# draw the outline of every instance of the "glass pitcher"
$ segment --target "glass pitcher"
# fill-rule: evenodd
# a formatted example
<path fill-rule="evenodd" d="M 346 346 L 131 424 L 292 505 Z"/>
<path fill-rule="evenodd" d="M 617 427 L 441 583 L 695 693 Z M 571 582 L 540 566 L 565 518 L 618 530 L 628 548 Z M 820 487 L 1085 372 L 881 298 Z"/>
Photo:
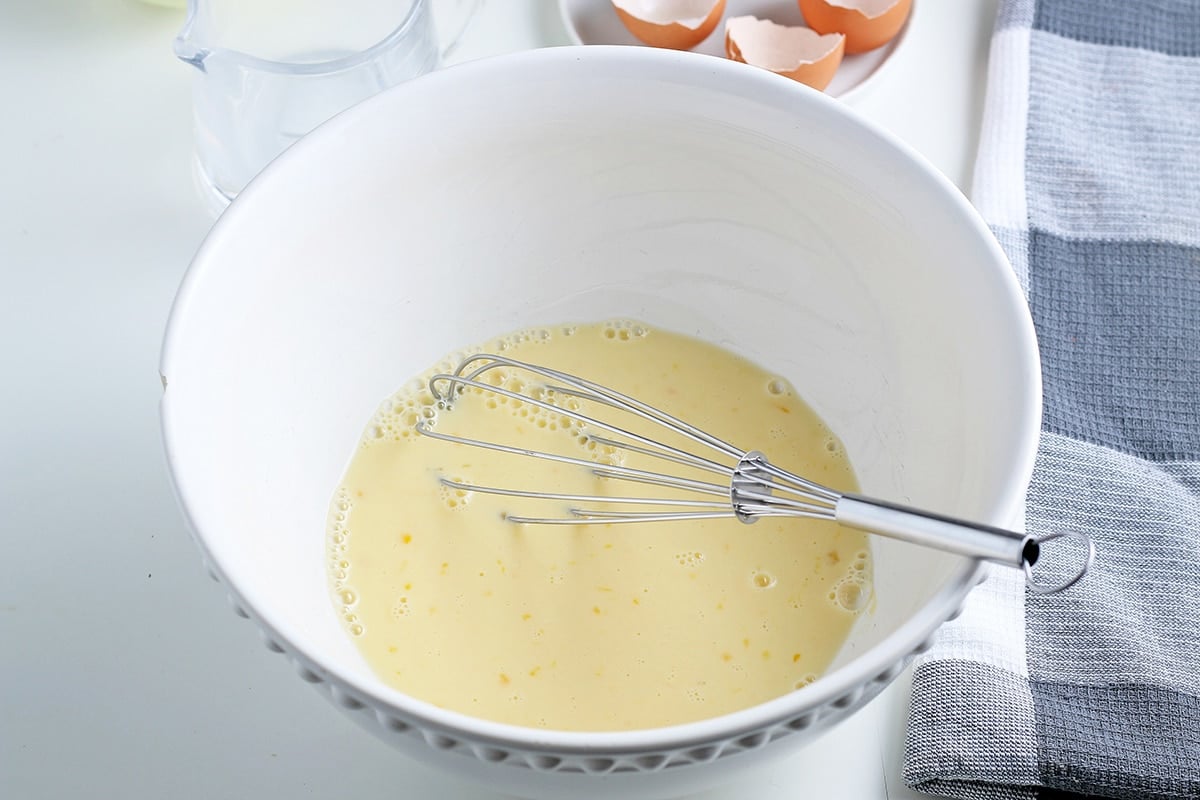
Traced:
<path fill-rule="evenodd" d="M 483 0 L 445 0 L 437 11 L 459 18 L 447 26 L 454 34 L 440 40 L 435 29 L 434 0 L 188 0 L 187 20 L 174 43 L 175 55 L 195 68 L 193 99 L 195 130 L 195 166 L 198 182 L 214 210 L 220 212 L 267 163 L 313 128 L 348 107 L 384 89 L 436 69 L 456 43 Z"/>

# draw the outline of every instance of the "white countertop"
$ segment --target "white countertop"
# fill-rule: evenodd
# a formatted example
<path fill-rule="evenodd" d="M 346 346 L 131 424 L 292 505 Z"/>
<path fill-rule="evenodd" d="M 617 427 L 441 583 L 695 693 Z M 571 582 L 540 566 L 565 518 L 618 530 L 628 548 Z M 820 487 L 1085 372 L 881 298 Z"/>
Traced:
<path fill-rule="evenodd" d="M 255 630 L 229 613 L 222 591 L 206 577 L 169 488 L 159 436 L 157 356 L 171 299 L 190 258 L 212 222 L 192 185 L 189 69 L 175 60 L 169 47 L 183 14 L 126 0 L 41 0 L 0 8 L 0 359 L 0 532 L 7 553 L 0 561 L 0 798 L 25 798 L 406 797 L 490 798 L 498 796 L 414 763 L 357 729 L 262 645 Z M 996 0 L 919 0 L 910 39 L 857 109 L 909 143 L 966 190 L 978 135 L 988 42 Z M 904 677 L 854 717 L 793 757 L 738 785 L 715 789 L 705 798 L 913 798 L 898 777 L 909 686 Z M 456 61 L 567 41 L 552 0 L 489 0 L 455 56 Z"/>

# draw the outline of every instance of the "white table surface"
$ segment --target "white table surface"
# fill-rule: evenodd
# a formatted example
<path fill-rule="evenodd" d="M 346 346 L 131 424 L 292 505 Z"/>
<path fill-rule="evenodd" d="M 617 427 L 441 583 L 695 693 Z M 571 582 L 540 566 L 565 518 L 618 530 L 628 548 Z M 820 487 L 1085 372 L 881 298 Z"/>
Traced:
<path fill-rule="evenodd" d="M 192 186 L 189 68 L 174 60 L 169 45 L 183 14 L 126 0 L 0 0 L 0 452 L 0 781 L 0 798 L 25 798 L 440 797 L 479 800 L 498 796 L 410 761 L 355 727 L 262 645 L 253 627 L 230 614 L 222 591 L 206 577 L 170 492 L 159 438 L 157 356 L 170 302 L 187 264 L 212 222 Z M 906 140 L 966 190 L 976 148 L 994 0 L 918 0 L 911 40 L 857 109 Z M 909 685 L 904 677 L 863 710 L 823 738 L 746 782 L 705 793 L 704 798 L 914 798 L 898 778 Z M 567 42 L 553 0 L 489 0 L 455 57 L 459 60 Z"/>

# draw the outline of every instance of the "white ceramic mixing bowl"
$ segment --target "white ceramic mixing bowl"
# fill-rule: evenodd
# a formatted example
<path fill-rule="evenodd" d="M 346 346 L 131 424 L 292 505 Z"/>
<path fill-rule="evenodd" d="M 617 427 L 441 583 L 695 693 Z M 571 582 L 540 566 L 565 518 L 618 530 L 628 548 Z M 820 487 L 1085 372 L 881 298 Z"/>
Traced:
<path fill-rule="evenodd" d="M 971 207 L 950 183 L 905 147 L 834 101 L 784 78 L 718 58 L 649 49 L 596 47 L 537 51 L 451 68 L 386 92 L 329 122 L 270 166 L 221 217 L 194 260 L 173 308 L 162 356 L 164 438 L 179 499 L 209 568 L 276 651 L 365 727 L 413 756 L 521 795 L 680 795 L 786 752 L 851 713 L 886 685 L 959 607 L 979 573 L 977 563 L 883 539 L 874 540 L 876 607 L 860 619 L 831 671 L 809 687 L 738 713 L 672 728 L 597 734 L 521 729 L 445 711 L 390 689 L 373 674 L 343 631 L 329 597 L 324 554 L 327 504 L 364 426 L 382 398 L 448 352 L 524 326 L 628 316 L 718 342 L 788 376 L 845 442 L 865 492 L 995 524 L 1012 523 L 1030 476 L 1040 415 L 1039 359 L 1026 305 L 1001 251 Z"/>

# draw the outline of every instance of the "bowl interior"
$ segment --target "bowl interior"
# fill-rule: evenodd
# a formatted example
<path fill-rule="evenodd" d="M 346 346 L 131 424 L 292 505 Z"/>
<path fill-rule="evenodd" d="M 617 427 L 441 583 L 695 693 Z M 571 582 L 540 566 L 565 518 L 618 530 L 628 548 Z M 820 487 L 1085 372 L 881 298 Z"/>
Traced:
<path fill-rule="evenodd" d="M 1028 477 L 1038 412 L 1037 357 L 1026 313 L 998 248 L 950 184 L 832 101 L 764 72 L 695 55 L 591 47 L 539 53 L 445 70 L 384 94 L 330 122 L 267 169 L 221 219 L 196 258 L 175 305 L 163 354 L 165 439 L 178 493 L 203 547 L 247 603 L 292 644 L 388 702 L 407 702 L 376 679 L 341 630 L 328 595 L 323 546 L 328 502 L 366 421 L 386 395 L 449 352 L 523 326 L 630 317 L 718 342 L 786 375 L 846 443 L 864 492 L 994 523 L 1008 521 Z M 964 559 L 875 538 L 876 605 L 853 632 L 837 664 L 895 645 L 895 631 L 974 566 Z"/>

